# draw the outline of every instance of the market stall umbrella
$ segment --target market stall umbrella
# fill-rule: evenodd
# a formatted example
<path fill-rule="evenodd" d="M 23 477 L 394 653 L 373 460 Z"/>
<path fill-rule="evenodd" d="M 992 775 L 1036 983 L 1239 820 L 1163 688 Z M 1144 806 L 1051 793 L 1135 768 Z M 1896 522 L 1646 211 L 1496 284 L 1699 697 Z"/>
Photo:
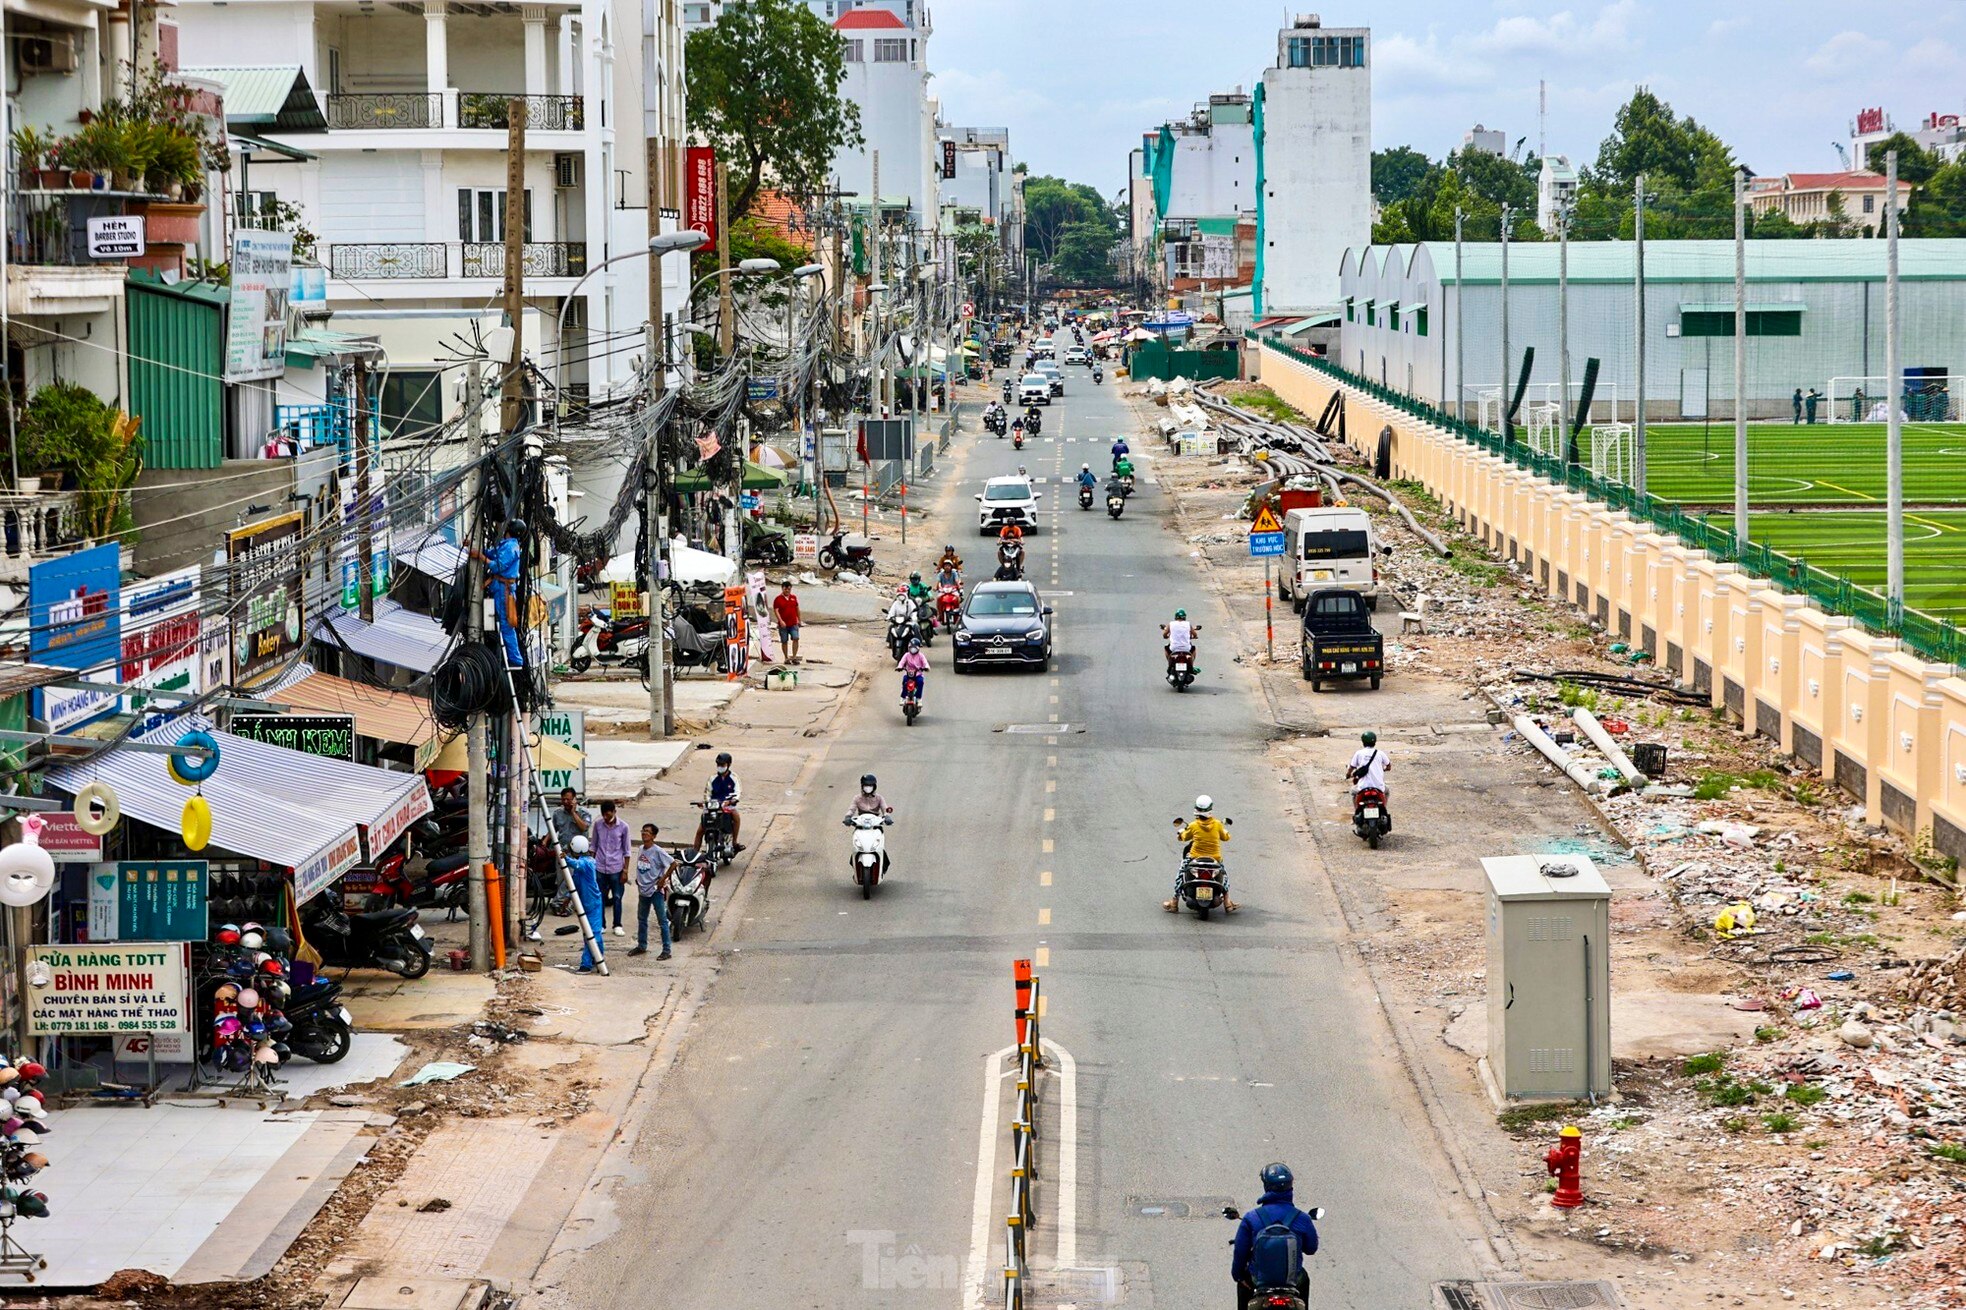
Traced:
<path fill-rule="evenodd" d="M 1123 339 L 1130 342 L 1140 342 L 1153 341 L 1159 339 L 1159 335 L 1144 328 L 1137 327 Z"/>
<path fill-rule="evenodd" d="M 782 487 L 788 481 L 782 474 L 746 460 L 740 485 L 742 490 L 770 490 Z M 671 485 L 676 493 L 698 493 L 723 488 L 725 484 L 713 482 L 700 466 L 677 476 Z"/>
<path fill-rule="evenodd" d="M 670 553 L 671 576 L 684 586 L 704 584 L 727 585 L 736 578 L 737 566 L 725 557 L 684 545 L 672 545 Z M 611 558 L 599 575 L 599 581 L 607 583 L 637 583 L 642 579 L 635 555 L 631 552 Z"/>
<path fill-rule="evenodd" d="M 797 461 L 791 454 L 775 446 L 760 443 L 756 450 L 757 463 L 759 467 L 767 469 L 796 469 Z"/>

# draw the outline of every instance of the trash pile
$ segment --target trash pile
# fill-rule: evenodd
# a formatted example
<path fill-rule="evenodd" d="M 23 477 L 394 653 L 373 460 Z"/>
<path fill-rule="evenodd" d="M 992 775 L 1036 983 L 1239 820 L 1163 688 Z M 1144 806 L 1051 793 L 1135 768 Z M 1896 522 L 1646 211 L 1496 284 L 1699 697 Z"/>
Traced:
<path fill-rule="evenodd" d="M 1904 983 L 1903 992 L 1908 999 L 1918 1004 L 1948 1011 L 1966 1010 L 1966 942 L 1962 942 L 1944 956 L 1919 962 L 1911 966 Z"/>

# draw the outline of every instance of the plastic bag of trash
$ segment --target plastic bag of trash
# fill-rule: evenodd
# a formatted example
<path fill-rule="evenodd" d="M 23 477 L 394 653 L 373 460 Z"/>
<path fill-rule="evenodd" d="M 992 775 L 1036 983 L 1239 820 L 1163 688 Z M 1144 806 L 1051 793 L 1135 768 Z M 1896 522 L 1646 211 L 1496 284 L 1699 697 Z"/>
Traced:
<path fill-rule="evenodd" d="M 1755 912 L 1751 904 L 1746 901 L 1740 901 L 1723 908 L 1714 920 L 1715 932 L 1724 940 L 1753 932 L 1756 920 Z"/>

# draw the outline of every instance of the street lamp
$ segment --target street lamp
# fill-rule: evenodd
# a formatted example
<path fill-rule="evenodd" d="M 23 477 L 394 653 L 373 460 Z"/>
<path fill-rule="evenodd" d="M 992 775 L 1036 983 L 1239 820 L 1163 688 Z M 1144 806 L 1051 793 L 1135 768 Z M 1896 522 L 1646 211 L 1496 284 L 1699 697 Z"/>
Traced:
<path fill-rule="evenodd" d="M 649 239 L 644 247 L 627 251 L 608 257 L 582 275 L 562 300 L 556 327 L 556 341 L 554 431 L 557 440 L 560 418 L 565 408 L 565 394 L 563 379 L 567 350 L 565 335 L 567 314 L 581 287 L 588 279 L 612 265 L 630 259 L 692 251 L 707 243 L 708 236 L 700 230 L 687 229 L 673 233 L 660 234 Z M 514 324 L 515 332 L 520 325 Z"/>

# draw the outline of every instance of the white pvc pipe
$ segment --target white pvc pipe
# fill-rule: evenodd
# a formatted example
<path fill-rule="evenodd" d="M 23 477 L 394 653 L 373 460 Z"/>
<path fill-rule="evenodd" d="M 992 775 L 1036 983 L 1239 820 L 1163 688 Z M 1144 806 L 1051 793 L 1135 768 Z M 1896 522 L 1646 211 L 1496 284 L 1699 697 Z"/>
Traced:
<path fill-rule="evenodd" d="M 1648 780 L 1591 712 L 1580 708 L 1573 711 L 1572 718 L 1590 740 L 1612 765 L 1633 785 L 1644 786 Z"/>
<path fill-rule="evenodd" d="M 1515 729 L 1586 792 L 1596 792 L 1600 781 L 1586 768 L 1573 759 L 1528 716 L 1519 714 L 1514 720 Z"/>

